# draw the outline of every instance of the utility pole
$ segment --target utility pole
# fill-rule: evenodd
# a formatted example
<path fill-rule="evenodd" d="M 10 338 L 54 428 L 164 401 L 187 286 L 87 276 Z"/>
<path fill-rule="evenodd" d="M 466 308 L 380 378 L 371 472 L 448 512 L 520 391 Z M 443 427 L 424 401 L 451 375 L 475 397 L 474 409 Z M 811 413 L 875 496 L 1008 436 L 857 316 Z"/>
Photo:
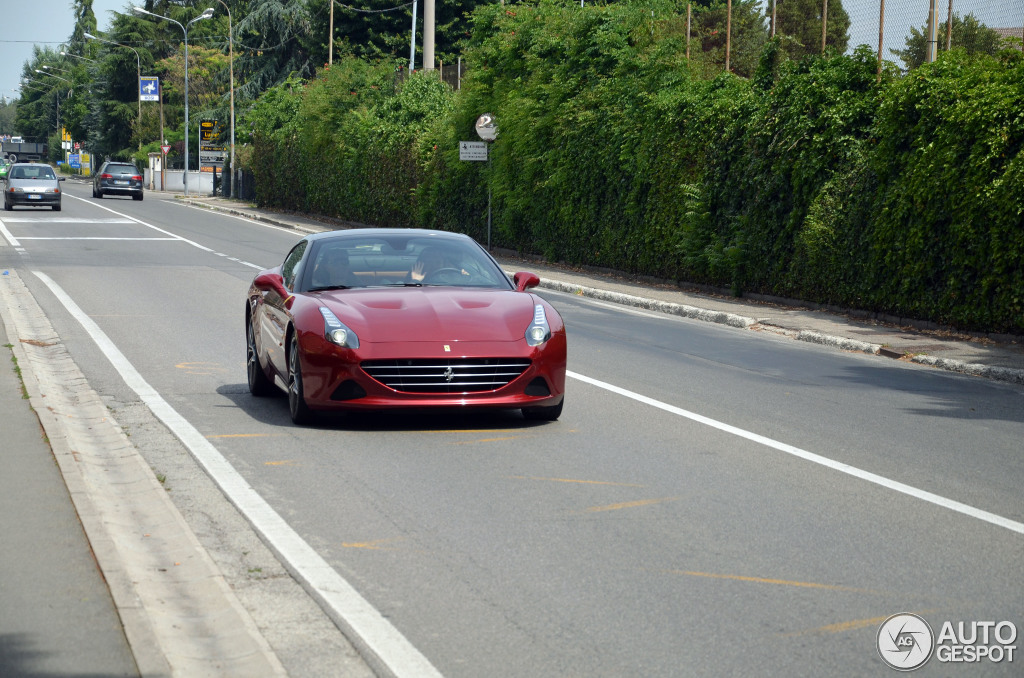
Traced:
<path fill-rule="evenodd" d="M 823 56 L 826 48 L 827 24 L 827 18 L 828 0 L 823 0 L 822 15 L 822 29 L 821 52 Z"/>
<path fill-rule="evenodd" d="M 935 61 L 937 57 L 937 0 L 929 0 L 928 29 L 928 35 L 925 61 L 929 63 Z"/>
<path fill-rule="evenodd" d="M 884 27 L 885 5 L 885 0 L 880 0 L 879 38 L 878 43 L 877 71 L 876 82 L 880 82 L 883 62 L 883 49 Z"/>
<path fill-rule="evenodd" d="M 423 58 L 423 62 L 422 66 L 424 70 L 434 70 L 435 59 L 434 57 L 435 35 L 435 0 L 425 0 L 424 5 Z"/>

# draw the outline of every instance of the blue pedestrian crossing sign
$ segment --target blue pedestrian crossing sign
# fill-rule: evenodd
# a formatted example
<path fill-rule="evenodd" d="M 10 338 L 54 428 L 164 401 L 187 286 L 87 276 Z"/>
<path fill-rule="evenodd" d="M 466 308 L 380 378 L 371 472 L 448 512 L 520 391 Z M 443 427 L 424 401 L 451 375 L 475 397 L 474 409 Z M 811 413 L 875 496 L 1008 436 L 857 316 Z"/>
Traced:
<path fill-rule="evenodd" d="M 160 97 L 159 78 L 155 76 L 142 76 L 139 81 L 139 97 L 140 101 L 159 101 Z"/>

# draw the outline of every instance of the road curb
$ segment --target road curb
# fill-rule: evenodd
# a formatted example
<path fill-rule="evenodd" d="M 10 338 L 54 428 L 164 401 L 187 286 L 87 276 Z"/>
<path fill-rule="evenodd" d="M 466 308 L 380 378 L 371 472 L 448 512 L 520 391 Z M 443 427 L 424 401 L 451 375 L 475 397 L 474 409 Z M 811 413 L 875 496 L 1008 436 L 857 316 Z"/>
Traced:
<path fill-rule="evenodd" d="M 687 305 L 663 301 L 564 282 L 552 279 L 542 279 L 540 287 L 547 289 L 659 312 L 745 329 L 757 324 L 757 319 L 720 311 L 715 311 Z"/>
<path fill-rule="evenodd" d="M 949 371 L 1017 384 L 1024 384 L 1024 370 L 985 365 L 976 363 L 968 363 L 957 360 L 924 355 L 918 355 L 911 358 L 912 362 Z"/>

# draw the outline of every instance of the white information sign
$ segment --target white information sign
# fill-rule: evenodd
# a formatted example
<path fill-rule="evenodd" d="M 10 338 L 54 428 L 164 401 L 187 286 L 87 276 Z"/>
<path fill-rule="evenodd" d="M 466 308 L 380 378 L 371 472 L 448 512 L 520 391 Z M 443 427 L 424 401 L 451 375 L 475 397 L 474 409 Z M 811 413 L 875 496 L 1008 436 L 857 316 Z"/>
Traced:
<path fill-rule="evenodd" d="M 487 161 L 488 157 L 488 152 L 487 143 L 482 141 L 477 142 L 471 141 L 460 141 L 460 161 Z"/>

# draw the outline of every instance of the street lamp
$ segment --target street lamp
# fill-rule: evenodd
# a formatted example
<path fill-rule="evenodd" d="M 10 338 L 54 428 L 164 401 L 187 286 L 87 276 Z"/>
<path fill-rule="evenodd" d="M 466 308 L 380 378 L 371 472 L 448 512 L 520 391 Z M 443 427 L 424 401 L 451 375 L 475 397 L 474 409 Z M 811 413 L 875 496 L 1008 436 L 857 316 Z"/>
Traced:
<path fill-rule="evenodd" d="M 65 73 L 71 72 L 66 69 L 64 69 L 49 65 L 42 65 L 42 68 L 47 70 L 48 72 L 50 69 L 54 70 Z"/>
<path fill-rule="evenodd" d="M 185 129 L 184 133 L 185 147 L 184 159 L 185 165 L 183 176 L 184 196 L 188 196 L 189 146 L 188 141 L 189 115 L 188 82 L 188 28 L 197 21 L 211 18 L 214 10 L 210 8 L 184 25 L 177 21 L 168 17 L 150 12 L 138 6 L 133 6 L 132 9 L 135 13 L 148 15 L 175 23 L 182 28 L 184 36 L 185 58 L 184 84 L 185 88 Z"/>
<path fill-rule="evenodd" d="M 235 161 L 235 119 L 234 96 L 233 61 L 233 51 L 232 20 L 230 10 L 227 4 L 222 0 L 218 0 L 224 7 L 227 13 L 229 21 L 229 67 L 230 89 L 230 134 L 231 138 L 230 159 L 230 164 L 232 175 L 230 183 L 232 199 L 237 197 L 237 191 L 235 177 L 236 168 Z"/>
<path fill-rule="evenodd" d="M 91 62 L 96 62 L 96 60 L 76 55 L 70 53 L 66 51 L 62 50 L 60 53 L 61 56 L 70 57 Z"/>
<path fill-rule="evenodd" d="M 83 33 L 85 38 L 107 43 L 131 49 L 135 54 L 137 58 L 137 74 L 136 97 L 138 101 L 138 121 L 140 138 L 139 141 L 141 150 L 141 99 L 140 95 L 141 77 L 141 59 L 137 50 L 127 45 L 97 37 L 87 32 Z"/>
<path fill-rule="evenodd" d="M 41 74 L 50 76 L 69 83 L 74 85 L 73 81 L 67 79 L 44 70 L 34 69 L 36 73 L 40 73 Z"/>

